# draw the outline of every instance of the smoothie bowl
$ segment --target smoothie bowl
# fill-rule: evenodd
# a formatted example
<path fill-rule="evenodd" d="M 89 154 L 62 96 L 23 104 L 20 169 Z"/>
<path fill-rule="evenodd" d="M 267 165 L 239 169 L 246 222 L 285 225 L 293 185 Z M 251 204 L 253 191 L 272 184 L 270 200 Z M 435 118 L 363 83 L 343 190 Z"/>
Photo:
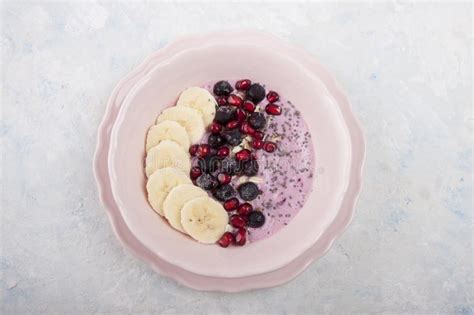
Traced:
<path fill-rule="evenodd" d="M 266 47 L 243 42 L 218 42 L 188 48 L 158 64 L 130 90 L 121 107 L 112 130 L 108 161 L 112 191 L 121 215 L 130 230 L 141 244 L 165 261 L 192 273 L 210 277 L 237 278 L 267 273 L 282 268 L 313 246 L 331 224 L 338 213 L 349 183 L 351 163 L 351 144 L 349 132 L 339 107 L 318 77 L 295 60 Z M 202 95 L 209 105 L 193 105 Z"/>

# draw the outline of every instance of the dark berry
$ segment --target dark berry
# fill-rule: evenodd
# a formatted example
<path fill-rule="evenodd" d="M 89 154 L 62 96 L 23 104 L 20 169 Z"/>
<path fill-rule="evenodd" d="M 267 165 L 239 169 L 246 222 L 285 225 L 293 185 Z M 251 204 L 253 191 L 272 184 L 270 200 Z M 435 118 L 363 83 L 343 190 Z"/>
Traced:
<path fill-rule="evenodd" d="M 217 104 L 220 106 L 226 105 L 227 103 L 227 97 L 225 96 L 219 96 L 217 99 Z"/>
<path fill-rule="evenodd" d="M 195 144 L 193 146 L 192 144 L 189 148 L 189 152 L 191 156 L 195 156 L 197 152 L 197 150 L 199 146 L 200 145 Z"/>
<path fill-rule="evenodd" d="M 238 206 L 237 211 L 241 216 L 246 217 L 253 211 L 253 206 L 249 203 L 246 202 Z"/>
<path fill-rule="evenodd" d="M 267 152 L 271 153 L 275 151 L 277 147 L 275 143 L 274 142 L 266 141 L 263 145 L 263 149 Z"/>
<path fill-rule="evenodd" d="M 252 135 L 255 131 L 255 130 L 250 124 L 248 121 L 244 121 L 241 126 L 240 131 L 245 134 Z"/>
<path fill-rule="evenodd" d="M 246 230 L 244 229 L 239 229 L 235 234 L 234 239 L 234 243 L 239 246 L 241 246 L 245 245 L 246 241 Z"/>
<path fill-rule="evenodd" d="M 230 153 L 230 149 L 228 147 L 224 146 L 220 148 L 219 148 L 216 153 L 219 158 L 222 158 L 227 157 Z"/>
<path fill-rule="evenodd" d="M 260 85 L 256 83 L 251 85 L 247 93 L 247 97 L 255 104 L 257 104 L 262 101 L 265 97 L 265 89 Z"/>
<path fill-rule="evenodd" d="M 202 171 L 200 167 L 196 166 L 194 167 L 192 167 L 190 171 L 190 178 L 193 180 L 197 179 L 198 177 L 202 175 Z"/>
<path fill-rule="evenodd" d="M 222 130 L 222 125 L 216 122 L 214 122 L 210 124 L 208 129 L 210 130 L 208 131 L 214 134 L 217 134 L 221 132 Z"/>
<path fill-rule="evenodd" d="M 217 187 L 218 186 L 218 182 L 216 178 L 213 176 L 209 174 L 202 174 L 201 176 L 197 178 L 196 182 L 198 186 L 205 190 L 211 190 Z"/>
<path fill-rule="evenodd" d="M 279 105 L 273 104 L 267 104 L 265 108 L 265 110 L 267 114 L 276 116 L 281 114 L 281 107 Z"/>
<path fill-rule="evenodd" d="M 213 173 L 219 169 L 220 167 L 220 159 L 214 156 L 209 156 L 207 157 L 198 159 L 198 165 L 203 172 L 208 173 Z"/>
<path fill-rule="evenodd" d="M 214 94 L 219 96 L 226 95 L 230 94 L 234 89 L 233 88 L 228 81 L 218 81 L 214 86 L 213 90 Z"/>
<path fill-rule="evenodd" d="M 223 185 L 214 190 L 213 195 L 217 200 L 221 201 L 225 201 L 229 199 L 234 197 L 236 193 L 233 187 L 229 185 Z"/>
<path fill-rule="evenodd" d="M 219 134 L 212 134 L 208 136 L 208 141 L 207 141 L 210 147 L 215 148 L 221 147 L 225 142 L 224 138 Z"/>
<path fill-rule="evenodd" d="M 244 100 L 240 97 L 236 95 L 232 94 L 231 96 L 230 94 L 227 100 L 228 104 L 233 106 L 240 107 L 242 105 L 243 101 Z"/>
<path fill-rule="evenodd" d="M 226 128 L 229 129 L 233 129 L 237 128 L 240 124 L 241 123 L 237 120 L 233 120 L 231 121 L 226 124 Z"/>
<path fill-rule="evenodd" d="M 254 200 L 258 196 L 260 192 L 257 185 L 255 183 L 251 182 L 247 182 L 242 184 L 238 187 L 238 191 L 241 198 L 246 201 L 250 201 Z"/>
<path fill-rule="evenodd" d="M 262 148 L 264 143 L 263 140 L 259 139 L 253 139 L 253 141 L 251 143 L 252 148 L 256 149 L 257 150 Z"/>
<path fill-rule="evenodd" d="M 247 79 L 243 79 L 236 82 L 235 87 L 238 90 L 245 90 L 249 89 L 250 85 L 251 85 L 251 81 Z"/>
<path fill-rule="evenodd" d="M 239 215 L 232 215 L 229 221 L 232 226 L 236 228 L 244 228 L 247 224 L 247 220 L 243 217 Z"/>
<path fill-rule="evenodd" d="M 250 113 L 253 113 L 254 112 L 256 108 L 255 104 L 249 101 L 246 101 L 242 106 L 243 109 Z"/>
<path fill-rule="evenodd" d="M 228 122 L 236 118 L 236 108 L 232 106 L 226 105 L 224 106 L 220 106 L 216 111 L 215 117 L 215 121 L 223 125 L 224 125 Z"/>
<path fill-rule="evenodd" d="M 264 128 L 266 124 L 266 119 L 264 114 L 262 113 L 252 113 L 249 118 L 248 121 L 253 128 L 258 130 Z"/>
<path fill-rule="evenodd" d="M 250 177 L 253 176 L 254 176 L 258 173 L 259 167 L 258 162 L 255 160 L 250 160 L 243 163 L 243 174 Z"/>
<path fill-rule="evenodd" d="M 235 159 L 238 161 L 244 161 L 249 160 L 251 156 L 251 152 L 247 149 L 243 149 L 239 151 L 235 154 Z"/>
<path fill-rule="evenodd" d="M 258 211 L 252 211 L 248 216 L 248 223 L 249 227 L 256 228 L 258 228 L 264 225 L 265 221 L 265 216 L 262 212 Z"/>
<path fill-rule="evenodd" d="M 279 97 L 278 93 L 277 93 L 273 91 L 269 91 L 269 92 L 266 97 L 269 102 L 272 103 L 273 103 L 279 100 Z"/>
<path fill-rule="evenodd" d="M 230 232 L 225 232 L 219 240 L 218 243 L 220 246 L 225 248 L 229 246 L 230 244 L 234 242 L 234 237 L 232 233 Z"/>
<path fill-rule="evenodd" d="M 223 206 L 226 211 L 232 211 L 236 209 L 239 205 L 239 201 L 238 199 L 234 197 L 227 200 L 223 203 Z"/>
<path fill-rule="evenodd" d="M 210 154 L 211 149 L 210 145 L 206 144 L 203 144 L 199 145 L 196 152 L 196 156 L 203 158 L 209 156 Z"/>
<path fill-rule="evenodd" d="M 242 137 L 241 132 L 237 129 L 230 129 L 232 130 L 227 130 L 222 133 L 223 138 L 225 139 L 227 143 L 233 146 L 235 146 L 241 143 L 242 139 Z"/>
<path fill-rule="evenodd" d="M 230 175 L 226 173 L 221 173 L 217 175 L 218 182 L 222 185 L 229 184 L 232 178 L 231 175 Z"/>
<path fill-rule="evenodd" d="M 252 135 L 253 138 L 256 139 L 262 140 L 264 137 L 264 133 L 260 131 L 255 131 Z"/>
<path fill-rule="evenodd" d="M 223 172 L 233 175 L 239 172 L 239 162 L 237 162 L 234 158 L 230 157 L 228 157 L 221 160 L 221 165 L 220 169 L 222 173 Z"/>

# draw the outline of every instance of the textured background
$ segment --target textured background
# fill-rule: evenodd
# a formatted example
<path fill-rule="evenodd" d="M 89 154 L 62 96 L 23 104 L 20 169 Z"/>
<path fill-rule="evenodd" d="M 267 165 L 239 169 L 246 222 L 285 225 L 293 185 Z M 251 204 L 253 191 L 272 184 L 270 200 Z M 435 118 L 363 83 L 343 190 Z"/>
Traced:
<path fill-rule="evenodd" d="M 1 205 L 0 312 L 16 314 L 30 313 L 69 314 L 98 313 L 233 313 L 237 314 L 264 313 L 443 313 L 470 314 L 474 312 L 473 276 L 472 175 L 472 5 L 468 3 L 382 3 L 242 4 L 88 3 L 23 3 L 3 2 L 1 6 L 2 118 L 0 125 L 2 153 Z M 239 294 L 203 293 L 188 289 L 156 274 L 120 246 L 114 237 L 98 197 L 91 167 L 97 129 L 108 97 L 118 81 L 148 55 L 182 34 L 240 27 L 253 28 L 269 31 L 305 48 L 331 69 L 347 92 L 365 129 L 368 143 L 364 187 L 353 224 L 328 254 L 295 280 L 281 287 Z"/>

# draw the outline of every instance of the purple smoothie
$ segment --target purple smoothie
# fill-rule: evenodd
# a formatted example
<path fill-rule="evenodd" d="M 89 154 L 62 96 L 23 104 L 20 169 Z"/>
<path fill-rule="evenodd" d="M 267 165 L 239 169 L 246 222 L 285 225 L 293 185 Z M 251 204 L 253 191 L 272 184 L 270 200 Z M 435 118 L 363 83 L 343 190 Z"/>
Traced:
<path fill-rule="evenodd" d="M 281 106 L 283 113 L 279 116 L 273 116 L 267 115 L 267 126 L 262 130 L 266 135 L 265 140 L 274 141 L 277 145 L 276 152 L 268 153 L 263 150 L 255 150 L 259 166 L 259 170 L 256 176 L 257 185 L 262 192 L 256 199 L 250 202 L 256 210 L 262 211 L 267 219 L 261 228 L 248 228 L 248 241 L 253 242 L 271 236 L 289 223 L 303 206 L 307 199 L 312 189 L 314 166 L 314 151 L 309 130 L 299 111 L 292 103 L 280 95 L 280 100 L 275 103 Z M 268 103 L 265 98 L 258 106 L 261 112 L 265 112 L 264 107 Z M 212 93 L 214 81 L 202 86 Z M 234 178 L 232 184 L 236 189 L 239 184 L 239 178 Z M 268 93 L 272 89 L 262 84 Z M 229 80 L 230 84 L 235 87 L 235 80 Z M 203 138 L 203 143 L 207 139 L 208 133 Z"/>

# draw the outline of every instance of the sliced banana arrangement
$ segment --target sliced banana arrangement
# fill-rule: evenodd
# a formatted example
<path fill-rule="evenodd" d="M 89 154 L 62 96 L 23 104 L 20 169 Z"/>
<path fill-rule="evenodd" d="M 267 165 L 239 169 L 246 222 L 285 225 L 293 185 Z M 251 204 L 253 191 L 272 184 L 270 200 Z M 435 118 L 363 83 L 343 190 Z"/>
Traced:
<path fill-rule="evenodd" d="M 228 223 L 228 215 L 222 205 L 210 198 L 205 190 L 193 184 L 190 178 L 191 160 L 188 152 L 190 145 L 199 141 L 205 133 L 205 128 L 213 121 L 216 111 L 216 101 L 213 95 L 203 88 L 191 87 L 182 92 L 175 106 L 166 109 L 157 117 L 156 122 L 148 131 L 145 144 L 146 153 L 145 164 L 145 173 L 148 179 L 146 185 L 148 200 L 153 210 L 161 216 L 165 217 L 173 228 L 204 244 L 214 243 L 222 237 Z"/>

